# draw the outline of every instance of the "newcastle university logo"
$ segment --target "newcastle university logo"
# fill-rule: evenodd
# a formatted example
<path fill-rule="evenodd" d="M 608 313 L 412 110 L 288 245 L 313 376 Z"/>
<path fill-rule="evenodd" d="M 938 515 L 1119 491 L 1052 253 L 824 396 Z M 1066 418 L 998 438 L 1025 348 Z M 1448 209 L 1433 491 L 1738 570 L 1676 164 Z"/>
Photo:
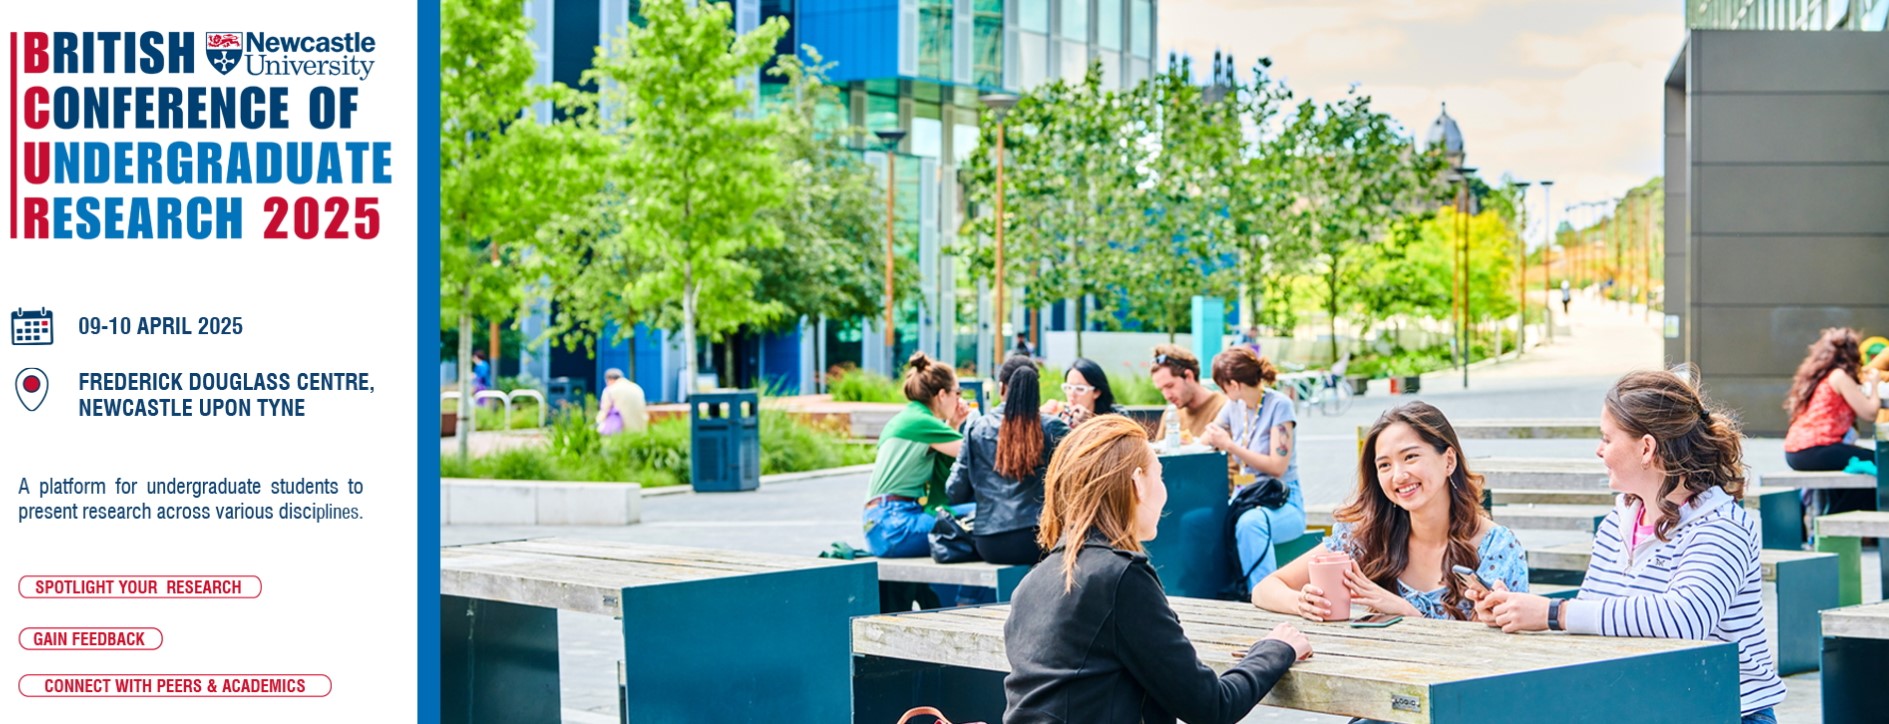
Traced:
<path fill-rule="evenodd" d="M 223 74 L 228 74 L 241 60 L 243 49 L 243 41 L 240 33 L 232 32 L 206 32 L 205 37 L 205 50 L 211 65 Z"/>

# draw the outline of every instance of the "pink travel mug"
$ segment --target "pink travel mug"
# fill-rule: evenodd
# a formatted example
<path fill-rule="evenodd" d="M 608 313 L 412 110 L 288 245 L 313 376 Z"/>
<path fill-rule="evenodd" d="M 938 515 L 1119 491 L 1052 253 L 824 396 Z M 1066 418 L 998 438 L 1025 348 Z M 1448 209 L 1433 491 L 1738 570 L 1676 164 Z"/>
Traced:
<path fill-rule="evenodd" d="M 1330 612 L 1325 620 L 1330 621 L 1342 621 L 1350 619 L 1350 602 L 1349 591 L 1345 584 L 1346 571 L 1351 567 L 1352 561 L 1347 554 L 1340 552 L 1318 554 L 1309 564 L 1310 584 L 1320 589 L 1322 596 L 1330 602 Z"/>

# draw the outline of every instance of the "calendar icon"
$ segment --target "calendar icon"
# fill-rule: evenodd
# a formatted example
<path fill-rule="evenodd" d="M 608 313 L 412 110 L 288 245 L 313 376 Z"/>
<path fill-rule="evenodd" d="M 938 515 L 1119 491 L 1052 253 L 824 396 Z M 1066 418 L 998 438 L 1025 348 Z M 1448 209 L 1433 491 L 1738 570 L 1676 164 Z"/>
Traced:
<path fill-rule="evenodd" d="M 53 341 L 53 316 L 51 312 L 43 308 L 38 311 L 29 311 L 22 309 L 10 313 L 10 338 L 13 345 L 51 345 Z"/>

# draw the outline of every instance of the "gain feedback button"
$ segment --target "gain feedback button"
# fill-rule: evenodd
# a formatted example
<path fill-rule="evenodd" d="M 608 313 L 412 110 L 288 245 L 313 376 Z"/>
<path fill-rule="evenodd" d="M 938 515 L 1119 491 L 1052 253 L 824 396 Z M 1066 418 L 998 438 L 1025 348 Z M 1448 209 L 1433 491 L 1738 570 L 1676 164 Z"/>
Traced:
<path fill-rule="evenodd" d="M 258 576 L 220 576 L 200 575 L 166 576 L 133 575 L 113 576 L 22 576 L 19 581 L 19 595 L 28 598 L 258 598 L 262 587 Z"/>
<path fill-rule="evenodd" d="M 65 651 L 80 650 L 153 650 L 162 646 L 163 633 L 157 628 L 104 627 L 80 627 L 76 628 L 27 628 L 20 630 L 19 641 L 21 648 L 29 650 Z"/>

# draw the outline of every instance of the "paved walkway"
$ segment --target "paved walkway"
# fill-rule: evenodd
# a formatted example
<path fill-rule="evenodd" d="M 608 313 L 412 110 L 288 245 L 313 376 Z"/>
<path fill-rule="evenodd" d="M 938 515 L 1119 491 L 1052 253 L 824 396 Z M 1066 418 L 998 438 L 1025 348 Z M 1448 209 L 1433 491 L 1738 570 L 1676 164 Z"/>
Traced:
<path fill-rule="evenodd" d="M 1346 414 L 1332 417 L 1301 413 L 1300 471 L 1307 499 L 1311 504 L 1339 502 L 1356 483 L 1355 431 L 1393 405 L 1412 399 L 1428 400 L 1456 419 L 1507 417 L 1595 417 L 1605 388 L 1623 372 L 1661 365 L 1659 329 L 1635 315 L 1613 310 L 1611 303 L 1577 300 L 1569 334 L 1559 336 L 1554 346 L 1531 350 L 1520 359 L 1470 370 L 1470 386 L 1464 390 L 1459 372 L 1426 375 L 1422 396 L 1392 398 L 1381 388 L 1358 400 Z M 448 545 L 555 535 L 812 555 L 837 539 L 860 545 L 858 509 L 868 487 L 868 474 L 858 471 L 789 482 L 769 481 L 752 493 L 698 494 L 672 489 L 645 499 L 643 523 L 624 527 L 514 527 L 456 526 L 442 529 L 442 542 Z M 611 619 L 562 613 L 559 617 L 565 723 L 604 724 L 617 721 L 615 662 L 621 655 L 621 634 Z M 1465 440 L 1471 459 L 1488 456 L 1574 457 L 1593 455 L 1595 441 L 1569 440 L 1530 441 Z M 1816 674 L 1789 678 L 1790 697 L 1779 713 L 1783 721 L 1808 722 L 1820 719 Z M 1261 706 L 1243 721 L 1342 724 L 1346 719 Z M 1780 440 L 1751 440 L 1747 448 L 1748 461 L 1759 471 L 1783 468 Z M 1872 576 L 1865 576 L 1866 599 L 1880 598 Z M 1865 552 L 1865 570 L 1874 570 L 1874 552 Z"/>

